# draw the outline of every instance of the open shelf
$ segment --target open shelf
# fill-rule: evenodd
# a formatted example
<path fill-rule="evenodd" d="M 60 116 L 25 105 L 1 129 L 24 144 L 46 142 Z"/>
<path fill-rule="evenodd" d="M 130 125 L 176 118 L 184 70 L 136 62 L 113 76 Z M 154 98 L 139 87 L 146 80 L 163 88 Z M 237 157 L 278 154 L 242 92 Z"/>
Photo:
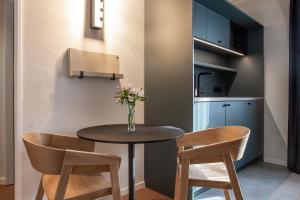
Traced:
<path fill-rule="evenodd" d="M 92 72 L 84 71 L 72 71 L 72 75 L 70 76 L 75 77 L 82 78 L 86 77 L 91 78 L 110 78 L 112 80 L 116 79 L 120 79 L 124 77 L 124 75 L 123 74 L 107 73 Z"/>
<path fill-rule="evenodd" d="M 226 48 L 216 44 L 210 42 L 196 37 L 193 37 L 194 43 L 194 48 L 199 49 L 203 49 L 203 50 L 219 54 L 234 56 L 246 56 L 242 53 L 231 49 Z"/>
<path fill-rule="evenodd" d="M 235 72 L 237 72 L 237 70 L 232 68 L 221 66 L 207 63 L 194 60 L 194 65 L 196 65 L 204 67 L 216 69 L 221 70 Z"/>

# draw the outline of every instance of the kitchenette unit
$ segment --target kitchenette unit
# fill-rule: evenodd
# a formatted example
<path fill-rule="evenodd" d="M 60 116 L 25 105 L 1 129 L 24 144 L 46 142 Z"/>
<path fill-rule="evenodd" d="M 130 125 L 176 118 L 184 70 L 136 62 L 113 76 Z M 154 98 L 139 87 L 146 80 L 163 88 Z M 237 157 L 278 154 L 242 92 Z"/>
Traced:
<path fill-rule="evenodd" d="M 252 130 L 243 159 L 235 163 L 236 167 L 241 170 L 250 162 L 262 158 L 263 154 L 264 76 L 263 43 L 263 27 L 251 18 L 226 1 L 194 0 L 167 0 L 163 1 L 155 0 L 146 3 L 145 72 L 145 91 L 148 99 L 145 103 L 145 122 L 149 124 L 168 124 L 182 128 L 187 132 L 203 130 L 209 128 L 236 125 L 246 126 Z M 164 142 L 162 143 L 145 145 L 145 182 L 147 187 L 172 197 L 174 193 L 176 168 L 176 147 L 175 142 Z M 193 187 L 190 194 L 191 199 L 205 190 Z M 168 8 L 168 12 L 163 11 Z"/>

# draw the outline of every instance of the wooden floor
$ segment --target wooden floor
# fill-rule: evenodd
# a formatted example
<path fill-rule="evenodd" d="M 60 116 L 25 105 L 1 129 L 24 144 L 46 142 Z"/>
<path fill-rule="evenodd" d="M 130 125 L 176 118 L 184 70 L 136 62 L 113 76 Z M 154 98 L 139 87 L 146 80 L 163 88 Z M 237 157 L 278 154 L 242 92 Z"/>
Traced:
<path fill-rule="evenodd" d="M 164 196 L 158 193 L 147 188 L 142 188 L 144 189 L 141 189 L 137 191 L 136 192 L 136 199 L 139 200 L 171 200 L 171 198 Z M 128 199 L 128 196 L 126 196 L 121 199 L 126 200 Z"/>
<path fill-rule="evenodd" d="M 136 192 L 136 199 L 139 200 L 171 200 L 171 198 L 165 196 L 158 193 L 147 188 L 144 188 L 137 191 Z M 7 200 L 14 200 L 14 185 L 8 186 L 1 186 L 0 184 L 0 199 Z M 122 198 L 122 200 L 126 200 L 129 198 L 126 196 Z"/>
<path fill-rule="evenodd" d="M 6 186 L 1 186 L 0 184 L 0 199 L 3 200 L 1 199 L 6 200 L 14 200 L 14 185 Z"/>

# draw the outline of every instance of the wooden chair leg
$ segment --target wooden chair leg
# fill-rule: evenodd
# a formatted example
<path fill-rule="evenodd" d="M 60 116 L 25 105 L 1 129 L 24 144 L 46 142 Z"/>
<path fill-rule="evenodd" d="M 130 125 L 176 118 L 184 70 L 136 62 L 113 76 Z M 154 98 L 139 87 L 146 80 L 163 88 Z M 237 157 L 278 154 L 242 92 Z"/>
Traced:
<path fill-rule="evenodd" d="M 228 190 L 229 189 L 224 189 L 223 192 L 224 190 L 224 194 L 225 200 L 231 200 L 230 194 Z"/>
<path fill-rule="evenodd" d="M 174 200 L 180 200 L 179 196 L 180 192 L 180 187 L 181 189 L 180 184 L 181 181 L 180 176 L 180 169 L 181 171 L 180 166 L 181 165 L 177 164 L 176 176 L 175 191 Z"/>
<path fill-rule="evenodd" d="M 64 198 L 68 183 L 70 174 L 71 174 L 72 170 L 72 166 L 63 166 L 62 172 L 61 173 L 59 182 L 57 188 L 56 193 L 54 199 L 55 200 L 63 200 Z"/>
<path fill-rule="evenodd" d="M 179 198 L 176 199 L 182 200 L 186 200 L 188 197 L 188 192 L 189 184 L 188 186 L 189 178 L 188 180 L 189 166 L 189 160 L 183 160 L 181 164 L 180 172 L 180 176 L 179 180 L 180 182 L 178 188 L 179 186 L 178 195 Z"/>
<path fill-rule="evenodd" d="M 112 165 L 110 168 L 110 173 L 112 188 L 112 192 L 113 200 L 121 200 L 121 197 L 119 184 L 118 167 L 117 165 Z"/>
<path fill-rule="evenodd" d="M 230 180 L 234 194 L 236 200 L 243 200 L 243 196 L 240 187 L 239 182 L 237 177 L 236 172 L 231 155 L 230 154 L 226 154 L 224 157 L 224 161 L 227 169 Z"/>
<path fill-rule="evenodd" d="M 36 195 L 35 200 L 42 200 L 44 195 L 44 191 L 42 183 L 42 179 L 41 177 L 41 181 L 40 181 L 38 190 Z"/>

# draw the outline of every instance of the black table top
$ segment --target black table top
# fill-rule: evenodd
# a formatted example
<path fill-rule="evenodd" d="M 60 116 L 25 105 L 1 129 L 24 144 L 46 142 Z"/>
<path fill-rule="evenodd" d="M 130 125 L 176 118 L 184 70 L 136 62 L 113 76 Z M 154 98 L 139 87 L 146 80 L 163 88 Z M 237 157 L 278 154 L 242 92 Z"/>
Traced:
<path fill-rule="evenodd" d="M 128 144 L 132 143 L 133 144 L 146 143 L 161 142 L 170 140 L 175 139 L 184 135 L 184 131 L 178 128 L 170 126 L 156 126 L 137 124 L 135 131 L 129 133 L 127 129 L 128 129 L 128 124 L 113 124 L 111 125 L 105 125 L 90 127 L 82 129 L 77 132 L 78 137 L 85 139 L 94 141 L 99 142 L 109 143 Z"/>

